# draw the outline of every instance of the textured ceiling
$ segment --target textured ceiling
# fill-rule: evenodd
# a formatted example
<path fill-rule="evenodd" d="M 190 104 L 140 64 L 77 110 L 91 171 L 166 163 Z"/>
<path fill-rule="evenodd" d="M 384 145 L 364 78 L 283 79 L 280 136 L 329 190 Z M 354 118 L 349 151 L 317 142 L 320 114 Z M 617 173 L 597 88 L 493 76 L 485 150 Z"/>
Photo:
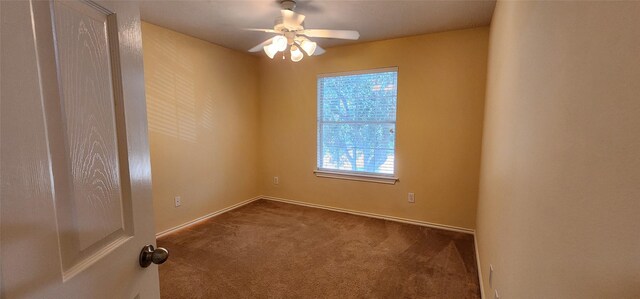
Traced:
<path fill-rule="evenodd" d="M 484 26 L 490 23 L 495 4 L 495 0 L 451 1 L 406 0 L 402 1 L 358 0 L 299 0 L 295 11 L 306 15 L 305 29 L 343 29 L 358 30 L 362 37 L 357 41 L 313 38 L 322 47 L 328 47 L 428 33 Z M 272 28 L 275 19 L 280 13 L 280 7 L 277 0 L 226 0 L 222 1 L 140 1 L 141 18 L 145 21 L 181 32 L 228 48 L 245 51 L 273 35 L 265 33 L 245 31 L 241 28 Z"/>

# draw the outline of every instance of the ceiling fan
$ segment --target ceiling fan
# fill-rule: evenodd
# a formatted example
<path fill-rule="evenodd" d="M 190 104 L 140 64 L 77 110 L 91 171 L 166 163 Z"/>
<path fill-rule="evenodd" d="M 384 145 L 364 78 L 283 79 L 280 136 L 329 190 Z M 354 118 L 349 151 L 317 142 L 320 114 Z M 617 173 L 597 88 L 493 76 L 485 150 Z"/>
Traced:
<path fill-rule="evenodd" d="M 285 51 L 289 48 L 291 60 L 295 62 L 301 61 L 304 55 L 301 49 L 309 56 L 322 54 L 326 51 L 318 46 L 316 42 L 309 40 L 308 37 L 317 38 L 330 38 L 356 40 L 360 37 L 359 31 L 349 30 L 307 29 L 304 28 L 304 24 L 305 16 L 294 12 L 296 5 L 296 1 L 292 0 L 280 0 L 281 16 L 276 19 L 273 29 L 245 29 L 252 31 L 257 31 L 277 34 L 273 37 L 250 49 L 249 52 L 256 52 L 263 50 L 269 58 L 273 59 L 278 52 L 283 52 L 283 60 Z"/>

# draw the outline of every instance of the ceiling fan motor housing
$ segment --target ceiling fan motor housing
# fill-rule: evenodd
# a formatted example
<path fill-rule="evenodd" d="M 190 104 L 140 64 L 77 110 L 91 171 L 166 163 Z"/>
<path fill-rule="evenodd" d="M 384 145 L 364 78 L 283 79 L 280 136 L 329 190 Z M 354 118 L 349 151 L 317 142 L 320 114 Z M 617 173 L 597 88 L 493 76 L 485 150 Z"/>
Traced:
<path fill-rule="evenodd" d="M 303 22 L 298 25 L 293 24 L 289 23 L 290 24 L 285 24 L 284 19 L 281 15 L 275 19 L 273 29 L 276 31 L 283 32 L 304 30 L 304 22 Z"/>
<path fill-rule="evenodd" d="M 282 0 L 281 2 L 280 0 L 281 8 L 284 9 L 293 11 L 294 10 L 296 6 L 296 2 L 293 0 Z"/>

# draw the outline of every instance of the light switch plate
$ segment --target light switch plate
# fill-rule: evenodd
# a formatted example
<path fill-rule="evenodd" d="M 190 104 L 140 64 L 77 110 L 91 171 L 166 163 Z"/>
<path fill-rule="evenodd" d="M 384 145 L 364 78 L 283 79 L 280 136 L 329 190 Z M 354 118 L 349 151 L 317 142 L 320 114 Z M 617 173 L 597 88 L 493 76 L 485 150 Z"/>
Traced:
<path fill-rule="evenodd" d="M 180 196 L 176 196 L 174 199 L 175 207 L 177 207 L 181 206 L 181 198 Z"/>

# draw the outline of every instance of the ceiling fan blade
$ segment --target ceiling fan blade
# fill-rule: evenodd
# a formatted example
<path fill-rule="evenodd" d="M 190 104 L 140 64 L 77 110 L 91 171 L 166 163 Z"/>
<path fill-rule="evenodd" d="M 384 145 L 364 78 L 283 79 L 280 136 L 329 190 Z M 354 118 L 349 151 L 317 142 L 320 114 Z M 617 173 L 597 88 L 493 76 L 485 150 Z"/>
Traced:
<path fill-rule="evenodd" d="M 305 18 L 305 16 L 301 14 L 296 13 L 290 10 L 284 9 L 280 11 L 283 18 L 283 22 L 286 28 L 295 28 L 301 26 Z"/>
<path fill-rule="evenodd" d="M 281 33 L 277 31 L 272 29 L 268 29 L 252 28 L 245 28 L 242 30 L 249 31 L 253 31 L 269 33 Z"/>
<path fill-rule="evenodd" d="M 308 37 L 329 38 L 344 39 L 355 40 L 359 39 L 360 35 L 358 31 L 352 30 L 338 30 L 316 29 L 308 29 L 301 32 Z"/>
<path fill-rule="evenodd" d="M 258 52 L 264 49 L 263 48 L 263 47 L 271 43 L 273 38 L 273 37 L 267 40 L 266 40 L 258 45 L 248 50 L 250 52 Z"/>
<path fill-rule="evenodd" d="M 316 56 L 324 54 L 326 51 L 326 50 L 319 46 L 316 46 L 315 50 L 313 54 L 313 56 Z"/>

